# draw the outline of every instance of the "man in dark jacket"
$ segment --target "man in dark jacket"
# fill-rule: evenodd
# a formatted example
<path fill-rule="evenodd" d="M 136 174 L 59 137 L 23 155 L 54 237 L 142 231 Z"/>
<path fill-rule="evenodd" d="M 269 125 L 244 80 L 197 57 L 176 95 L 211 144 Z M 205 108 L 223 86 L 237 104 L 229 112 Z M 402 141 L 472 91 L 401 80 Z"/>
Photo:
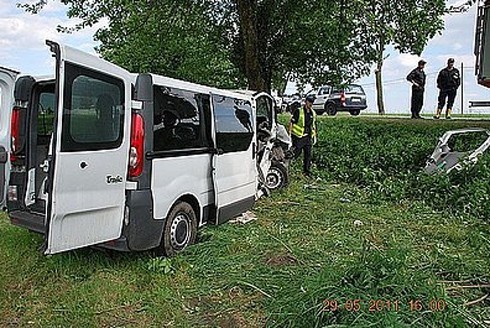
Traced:
<path fill-rule="evenodd" d="M 424 71 L 423 71 L 426 63 L 423 59 L 418 62 L 418 67 L 412 70 L 407 77 L 407 80 L 412 83 L 412 92 L 411 107 L 412 119 L 421 119 L 420 113 L 422 109 L 423 105 L 423 100 L 426 80 L 426 76 Z"/>
<path fill-rule="evenodd" d="M 438 100 L 438 105 L 436 113 L 434 117 L 435 119 L 439 119 L 447 98 L 446 120 L 451 118 L 452 109 L 456 95 L 458 87 L 460 86 L 460 73 L 458 69 L 454 67 L 454 59 L 449 57 L 447 67 L 440 71 L 437 78 L 437 86 L 440 90 Z"/>

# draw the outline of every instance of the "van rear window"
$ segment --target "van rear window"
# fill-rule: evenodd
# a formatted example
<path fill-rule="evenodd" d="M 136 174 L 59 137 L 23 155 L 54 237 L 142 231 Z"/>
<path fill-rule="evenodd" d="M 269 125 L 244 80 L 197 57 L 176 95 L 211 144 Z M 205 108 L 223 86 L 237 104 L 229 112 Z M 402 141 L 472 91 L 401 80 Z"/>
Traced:
<path fill-rule="evenodd" d="M 53 129 L 54 115 L 54 110 L 56 102 L 55 101 L 55 96 L 53 92 L 41 92 L 39 96 L 38 121 L 38 136 L 48 136 L 52 133 Z"/>
<path fill-rule="evenodd" d="M 122 144 L 124 117 L 124 86 L 123 81 L 110 76 L 73 65 L 67 65 L 64 99 L 64 106 L 62 128 L 63 137 L 61 143 L 62 151 L 82 151 L 117 148 Z"/>

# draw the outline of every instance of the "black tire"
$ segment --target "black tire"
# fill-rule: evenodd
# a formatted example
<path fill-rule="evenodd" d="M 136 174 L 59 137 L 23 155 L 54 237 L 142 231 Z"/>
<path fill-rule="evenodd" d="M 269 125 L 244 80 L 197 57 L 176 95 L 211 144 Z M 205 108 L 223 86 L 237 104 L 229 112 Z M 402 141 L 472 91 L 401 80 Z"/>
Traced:
<path fill-rule="evenodd" d="M 358 109 L 354 110 L 352 110 L 351 109 L 350 114 L 354 116 L 358 116 L 360 114 L 360 110 Z"/>
<path fill-rule="evenodd" d="M 279 162 L 274 162 L 271 166 L 265 180 L 266 185 L 268 189 L 272 191 L 280 189 L 286 187 L 288 183 L 288 171 L 287 167 L 283 164 Z"/>
<path fill-rule="evenodd" d="M 326 113 L 330 116 L 335 116 L 337 113 L 337 109 L 334 103 L 328 103 L 325 107 L 325 109 Z"/>
<path fill-rule="evenodd" d="M 197 234 L 197 221 L 196 214 L 192 206 L 186 202 L 178 201 L 172 208 L 166 220 L 163 233 L 162 239 L 160 244 L 156 250 L 157 255 L 171 257 L 183 251 L 188 246 L 195 243 Z"/>

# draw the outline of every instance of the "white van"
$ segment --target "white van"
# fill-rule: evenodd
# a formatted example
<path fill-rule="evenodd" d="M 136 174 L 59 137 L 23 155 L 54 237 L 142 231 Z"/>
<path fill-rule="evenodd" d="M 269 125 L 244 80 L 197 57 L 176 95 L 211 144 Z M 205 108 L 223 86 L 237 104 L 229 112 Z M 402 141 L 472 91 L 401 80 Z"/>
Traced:
<path fill-rule="evenodd" d="M 272 97 L 263 93 L 255 96 L 207 87 L 151 74 L 133 74 L 100 58 L 48 41 L 48 45 L 56 60 L 56 74 L 54 78 L 37 79 L 27 76 L 18 77 L 15 87 L 15 104 L 11 114 L 11 170 L 8 188 L 7 207 L 12 224 L 45 234 L 44 254 L 53 254 L 91 245 L 95 245 L 125 251 L 139 251 L 155 249 L 161 254 L 174 255 L 195 241 L 197 229 L 207 224 L 220 224 L 252 207 L 256 198 L 258 183 L 256 144 L 257 121 L 266 121 L 271 129 L 276 124 Z M 1 83 L 11 85 L 16 73 L 2 70 Z M 2 105 L 10 102 L 2 89 Z M 0 147 L 0 169 L 3 156 Z"/>

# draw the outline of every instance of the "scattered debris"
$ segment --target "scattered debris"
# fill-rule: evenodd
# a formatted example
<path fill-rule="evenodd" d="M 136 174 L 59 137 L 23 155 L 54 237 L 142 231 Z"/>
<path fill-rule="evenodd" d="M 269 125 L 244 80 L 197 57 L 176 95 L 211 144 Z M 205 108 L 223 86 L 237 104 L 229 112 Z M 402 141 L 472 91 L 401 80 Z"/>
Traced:
<path fill-rule="evenodd" d="M 280 201 L 282 202 L 277 202 L 274 204 L 283 205 L 301 205 L 301 203 L 288 201 Z"/>
<path fill-rule="evenodd" d="M 437 146 L 428 160 L 424 169 L 426 173 L 430 174 L 445 173 L 449 173 L 453 170 L 461 171 L 466 165 L 473 165 L 478 161 L 478 157 L 484 153 L 490 146 L 490 131 L 485 129 L 477 128 L 471 128 L 465 129 L 447 131 L 439 140 Z M 475 149 L 468 151 L 458 151 L 451 149 L 451 144 L 455 144 L 455 139 L 464 135 L 468 135 L 474 133 L 486 134 L 486 140 Z"/>
<path fill-rule="evenodd" d="M 358 227 L 363 226 L 363 222 L 360 220 L 355 220 L 354 222 L 354 226 Z"/>
<path fill-rule="evenodd" d="M 257 218 L 254 213 L 248 211 L 229 221 L 232 224 L 246 224 L 253 221 L 257 220 Z"/>
<path fill-rule="evenodd" d="M 462 305 L 469 307 L 467 306 L 469 306 L 479 303 L 487 299 L 490 295 L 490 294 L 485 294 L 485 295 L 473 301 L 467 302 Z"/>
<path fill-rule="evenodd" d="M 351 200 L 348 198 L 342 197 L 341 199 L 340 197 L 340 202 L 345 203 L 351 203 Z"/>

